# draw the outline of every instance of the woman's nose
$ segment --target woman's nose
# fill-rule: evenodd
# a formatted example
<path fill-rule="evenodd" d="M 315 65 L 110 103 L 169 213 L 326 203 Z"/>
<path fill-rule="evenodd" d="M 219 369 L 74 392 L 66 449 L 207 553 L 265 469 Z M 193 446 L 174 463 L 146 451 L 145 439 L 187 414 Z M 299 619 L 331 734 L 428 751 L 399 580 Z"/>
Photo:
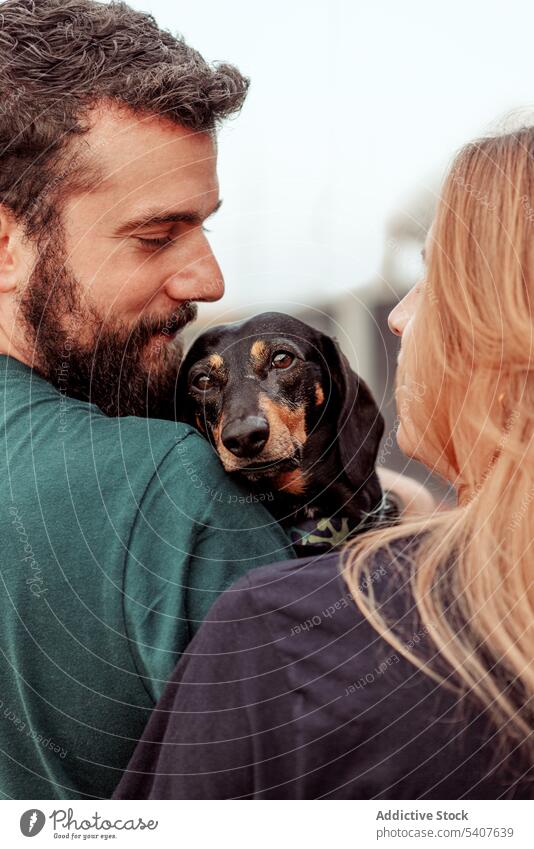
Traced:
<path fill-rule="evenodd" d="M 401 336 L 407 320 L 406 310 L 403 304 L 404 298 L 390 311 L 388 318 L 388 325 L 391 332 L 396 335 Z"/>
<path fill-rule="evenodd" d="M 415 284 L 391 311 L 388 317 L 388 324 L 391 332 L 398 336 L 402 336 L 403 332 L 415 309 L 419 284 Z"/>

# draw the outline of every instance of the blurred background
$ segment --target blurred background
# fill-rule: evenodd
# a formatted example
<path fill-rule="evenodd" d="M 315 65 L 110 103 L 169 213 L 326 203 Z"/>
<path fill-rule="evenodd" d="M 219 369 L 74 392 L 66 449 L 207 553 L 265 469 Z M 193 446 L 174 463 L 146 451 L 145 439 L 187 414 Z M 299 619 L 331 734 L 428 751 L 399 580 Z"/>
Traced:
<path fill-rule="evenodd" d="M 393 392 L 398 341 L 387 329 L 387 314 L 417 279 L 422 269 L 420 251 L 432 219 L 443 176 L 456 150 L 470 139 L 531 118 L 534 98 L 533 5 L 525 0 L 437 2 L 374 0 L 373 4 L 346 0 L 271 0 L 265 4 L 246 0 L 205 0 L 201 3 L 164 0 L 129 0 L 131 6 L 152 13 L 160 25 L 179 33 L 209 61 L 230 61 L 251 78 L 250 92 L 241 115 L 227 124 L 220 133 L 219 170 L 223 208 L 210 223 L 212 245 L 226 277 L 226 295 L 220 303 L 201 306 L 193 335 L 209 324 L 231 322 L 271 308 L 293 314 L 336 337 L 356 370 L 370 383 L 387 421 L 380 462 L 422 480 L 440 497 L 452 496 L 445 485 L 398 451 L 394 437 L 397 425 Z"/>

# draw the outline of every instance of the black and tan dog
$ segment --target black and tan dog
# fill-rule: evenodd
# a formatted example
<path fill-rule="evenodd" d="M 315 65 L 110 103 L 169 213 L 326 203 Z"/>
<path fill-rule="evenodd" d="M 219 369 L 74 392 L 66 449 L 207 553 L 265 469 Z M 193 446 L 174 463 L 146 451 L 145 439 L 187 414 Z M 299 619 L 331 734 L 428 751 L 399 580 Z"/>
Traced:
<path fill-rule="evenodd" d="M 352 369 L 332 338 L 285 314 L 269 312 L 236 324 L 216 327 L 200 335 L 186 355 L 179 374 L 176 399 L 177 418 L 196 426 L 215 448 L 227 472 L 240 476 L 254 493 L 268 494 L 267 508 L 292 532 L 293 542 L 327 550 L 352 534 L 396 518 L 396 507 L 384 496 L 374 467 L 385 423 L 367 385 Z"/>

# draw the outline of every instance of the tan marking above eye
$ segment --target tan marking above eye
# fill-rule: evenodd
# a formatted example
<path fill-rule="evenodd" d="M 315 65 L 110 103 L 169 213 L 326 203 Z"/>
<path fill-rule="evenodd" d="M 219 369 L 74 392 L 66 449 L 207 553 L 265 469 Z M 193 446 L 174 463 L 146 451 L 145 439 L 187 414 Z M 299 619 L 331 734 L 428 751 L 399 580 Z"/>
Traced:
<path fill-rule="evenodd" d="M 251 348 L 250 354 L 254 365 L 262 365 L 265 359 L 267 351 L 267 345 L 263 340 L 259 339 L 254 342 Z"/>
<path fill-rule="evenodd" d="M 315 387 L 315 395 L 316 405 L 319 406 L 323 404 L 324 402 L 324 393 L 322 388 L 320 384 L 316 382 Z"/>
<path fill-rule="evenodd" d="M 213 369 L 219 369 L 223 367 L 224 363 L 223 358 L 217 353 L 213 353 L 208 359 L 209 363 Z"/>

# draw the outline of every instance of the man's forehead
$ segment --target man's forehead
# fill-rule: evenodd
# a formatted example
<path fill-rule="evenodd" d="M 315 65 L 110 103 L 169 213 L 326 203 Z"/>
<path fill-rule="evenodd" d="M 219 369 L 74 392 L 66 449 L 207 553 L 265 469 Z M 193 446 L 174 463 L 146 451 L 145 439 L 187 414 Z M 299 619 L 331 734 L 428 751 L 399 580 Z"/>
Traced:
<path fill-rule="evenodd" d="M 193 130 L 176 123 L 167 118 L 149 113 L 136 113 L 129 109 L 114 105 L 100 106 L 90 114 L 90 129 L 82 138 L 82 155 L 89 165 L 98 167 L 101 177 L 98 188 L 103 190 L 119 183 L 126 183 L 141 176 L 146 184 L 164 173 L 170 176 L 188 172 L 205 173 L 215 169 L 217 154 L 215 134 Z"/>
<path fill-rule="evenodd" d="M 216 140 L 211 134 L 197 132 L 155 115 L 135 114 L 131 110 L 114 108 L 102 109 L 91 114 L 91 128 L 82 138 L 77 164 L 78 169 L 98 176 L 91 180 L 89 191 L 77 199 L 73 196 L 72 201 L 79 211 L 83 208 L 91 218 L 97 219 L 103 227 L 108 221 L 114 225 L 142 217 L 148 210 L 164 214 L 179 209 L 188 210 L 202 218 L 212 213 L 216 207 L 219 190 L 216 171 Z"/>

